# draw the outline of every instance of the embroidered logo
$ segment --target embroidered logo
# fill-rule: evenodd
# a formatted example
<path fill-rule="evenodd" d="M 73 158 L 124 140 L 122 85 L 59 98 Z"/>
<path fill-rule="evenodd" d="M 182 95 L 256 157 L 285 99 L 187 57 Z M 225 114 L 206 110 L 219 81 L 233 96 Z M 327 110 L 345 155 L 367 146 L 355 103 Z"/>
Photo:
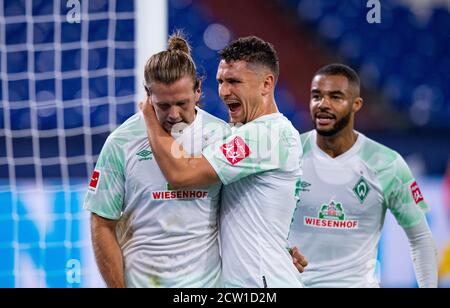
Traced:
<path fill-rule="evenodd" d="M 249 148 L 245 142 L 241 137 L 238 136 L 228 143 L 223 145 L 221 149 L 223 153 L 226 158 L 233 166 L 250 156 L 251 153 Z"/>
<path fill-rule="evenodd" d="M 359 201 L 363 204 L 370 192 L 370 187 L 366 180 L 365 181 L 364 177 L 361 177 L 353 189 L 354 192 Z"/>
<path fill-rule="evenodd" d="M 150 150 L 145 149 L 141 151 L 140 151 L 135 155 L 137 155 L 139 159 L 137 160 L 142 161 L 149 160 L 153 159 L 152 153 L 153 154 Z"/>

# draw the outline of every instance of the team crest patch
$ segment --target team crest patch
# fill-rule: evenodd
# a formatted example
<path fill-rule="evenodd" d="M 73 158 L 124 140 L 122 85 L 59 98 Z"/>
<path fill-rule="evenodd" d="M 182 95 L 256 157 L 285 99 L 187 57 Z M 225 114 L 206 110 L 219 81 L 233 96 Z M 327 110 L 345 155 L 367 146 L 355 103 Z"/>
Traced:
<path fill-rule="evenodd" d="M 89 186 L 89 190 L 94 193 L 96 194 L 99 183 L 101 175 L 101 172 L 97 170 L 94 170 L 92 175 L 91 178 Z"/>
<path fill-rule="evenodd" d="M 228 143 L 223 145 L 221 149 L 223 153 L 226 158 L 233 166 L 250 156 L 251 153 L 249 148 L 245 142 L 241 137 L 238 136 Z"/>
<path fill-rule="evenodd" d="M 354 192 L 359 201 L 363 204 L 369 194 L 370 190 L 370 186 L 364 178 L 365 177 L 361 177 L 353 189 Z"/>
<path fill-rule="evenodd" d="M 417 204 L 423 201 L 424 201 L 424 199 L 420 189 L 417 183 L 418 182 L 414 182 L 411 186 L 411 190 L 415 203 Z"/>

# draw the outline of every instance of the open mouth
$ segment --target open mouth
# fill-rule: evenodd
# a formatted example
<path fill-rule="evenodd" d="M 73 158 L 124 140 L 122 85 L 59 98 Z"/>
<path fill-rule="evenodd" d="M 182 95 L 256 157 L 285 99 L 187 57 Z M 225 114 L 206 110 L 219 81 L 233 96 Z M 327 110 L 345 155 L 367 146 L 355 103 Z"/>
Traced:
<path fill-rule="evenodd" d="M 329 125 L 334 119 L 335 121 L 335 116 L 332 115 L 327 113 L 319 113 L 315 115 L 316 121 L 319 125 Z"/>
<path fill-rule="evenodd" d="M 226 103 L 229 110 L 231 114 L 235 114 L 241 110 L 242 106 L 243 105 L 239 102 L 235 101 L 231 101 Z"/>

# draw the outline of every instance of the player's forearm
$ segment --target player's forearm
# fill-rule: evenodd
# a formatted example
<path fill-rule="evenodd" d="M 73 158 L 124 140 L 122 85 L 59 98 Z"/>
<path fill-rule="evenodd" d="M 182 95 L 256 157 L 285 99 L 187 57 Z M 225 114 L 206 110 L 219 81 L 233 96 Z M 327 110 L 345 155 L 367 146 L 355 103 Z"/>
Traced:
<path fill-rule="evenodd" d="M 172 137 L 158 136 L 151 141 L 152 150 L 159 167 L 170 185 L 175 189 L 193 189 L 200 188 L 219 183 L 219 180 L 215 172 L 204 157 L 200 158 L 190 157 L 183 151 L 176 154 L 180 157 L 175 157 L 172 152 L 172 147 L 175 146 L 178 150 L 179 146 Z"/>
<path fill-rule="evenodd" d="M 102 276 L 106 284 L 110 288 L 125 288 L 124 269 L 122 253 L 116 238 L 115 232 L 113 229 L 100 225 L 93 219 L 92 228 L 92 239 L 95 257 Z"/>
<path fill-rule="evenodd" d="M 143 112 L 145 119 L 149 141 L 156 161 L 160 169 L 171 186 L 175 189 L 190 189 L 203 187 L 218 183 L 219 179 L 214 170 L 206 159 L 202 157 L 200 158 L 189 157 L 185 151 L 181 149 L 179 144 L 177 144 L 175 139 L 167 132 L 163 128 L 157 119 L 153 108 L 149 103 L 145 103 L 148 105 L 144 105 Z M 176 148 L 176 156 L 172 150 Z"/>
<path fill-rule="evenodd" d="M 179 151 L 179 147 L 176 143 L 175 139 L 170 135 L 155 121 L 147 122 L 147 131 L 153 154 L 157 162 L 159 167 L 167 180 L 173 188 L 180 188 L 180 186 L 186 186 L 186 182 L 192 169 L 189 165 L 190 159 L 183 150 Z M 173 156 L 172 150 L 175 145 L 178 150 L 177 157 Z"/>
<path fill-rule="evenodd" d="M 411 253 L 416 274 L 418 284 L 420 288 L 436 288 L 438 283 L 438 264 L 437 251 L 431 232 L 425 219 L 425 217 L 420 224 L 414 227 L 405 230 L 409 240 L 411 249 Z"/>
<path fill-rule="evenodd" d="M 160 169 L 171 186 L 175 189 L 186 189 L 201 188 L 215 184 L 220 182 L 218 176 L 213 168 L 205 158 L 193 158 L 188 156 L 184 150 L 182 150 L 173 137 L 162 127 L 157 118 L 155 111 L 148 97 L 146 102 L 141 103 L 140 107 L 143 113 L 146 125 L 149 141 L 155 158 Z M 175 148 L 177 149 L 177 157 L 171 150 Z"/>

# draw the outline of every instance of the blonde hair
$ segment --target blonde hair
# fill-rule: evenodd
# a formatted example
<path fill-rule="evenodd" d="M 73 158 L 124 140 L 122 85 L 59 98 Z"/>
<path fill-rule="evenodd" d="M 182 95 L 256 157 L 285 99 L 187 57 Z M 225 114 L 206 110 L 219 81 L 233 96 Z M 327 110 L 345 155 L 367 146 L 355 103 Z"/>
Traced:
<path fill-rule="evenodd" d="M 177 31 L 171 35 L 168 41 L 168 48 L 167 50 L 154 55 L 149 59 L 145 67 L 145 84 L 147 92 L 151 91 L 151 87 L 152 83 L 158 82 L 166 84 L 171 84 L 186 76 L 192 79 L 194 86 L 193 90 L 195 91 L 200 85 L 200 81 L 197 76 L 196 66 L 191 56 L 191 48 L 184 35 L 181 31 Z"/>

